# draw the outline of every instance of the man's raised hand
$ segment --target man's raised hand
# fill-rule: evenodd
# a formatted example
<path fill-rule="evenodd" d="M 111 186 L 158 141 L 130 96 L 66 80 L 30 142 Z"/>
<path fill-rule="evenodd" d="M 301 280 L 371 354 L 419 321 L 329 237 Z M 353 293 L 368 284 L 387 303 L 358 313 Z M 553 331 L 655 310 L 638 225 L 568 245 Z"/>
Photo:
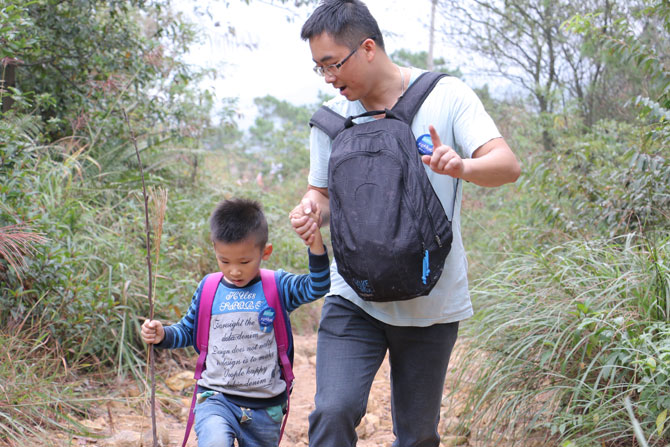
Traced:
<path fill-rule="evenodd" d="M 441 174 L 448 175 L 455 178 L 462 178 L 464 170 L 464 164 L 462 159 L 453 148 L 442 144 L 441 140 L 434 127 L 430 124 L 429 129 L 433 145 L 433 151 L 432 155 L 422 155 L 422 162 L 427 165 L 435 172 Z"/>

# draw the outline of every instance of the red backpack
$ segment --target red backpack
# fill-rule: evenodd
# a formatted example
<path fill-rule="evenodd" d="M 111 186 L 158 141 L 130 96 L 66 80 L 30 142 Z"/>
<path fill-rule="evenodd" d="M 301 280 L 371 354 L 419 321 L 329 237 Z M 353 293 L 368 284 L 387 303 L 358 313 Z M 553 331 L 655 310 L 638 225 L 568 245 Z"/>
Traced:
<path fill-rule="evenodd" d="M 289 343 L 288 325 L 284 317 L 284 308 L 279 296 L 274 271 L 261 269 L 261 276 L 262 286 L 267 302 L 275 311 L 276 316 L 273 323 L 273 327 L 278 351 L 282 376 L 286 383 L 287 395 L 287 406 L 281 428 L 279 442 L 281 442 L 289 411 L 290 393 L 294 377 L 291 362 L 288 355 Z M 206 367 L 205 361 L 207 354 L 211 313 L 215 293 L 223 275 L 220 271 L 207 276 L 200 299 L 197 327 L 196 344 L 200 352 L 197 362 L 194 376 L 196 380 L 200 379 L 202 372 Z M 197 397 L 197 384 L 193 394 L 184 440 L 181 447 L 185 447 L 194 421 L 194 408 Z"/>

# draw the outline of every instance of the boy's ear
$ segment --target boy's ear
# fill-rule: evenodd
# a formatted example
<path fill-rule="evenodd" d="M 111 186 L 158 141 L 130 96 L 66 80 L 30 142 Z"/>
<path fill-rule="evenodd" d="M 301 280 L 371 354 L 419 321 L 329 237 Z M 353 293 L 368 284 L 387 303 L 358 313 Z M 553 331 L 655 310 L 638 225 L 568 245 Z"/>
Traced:
<path fill-rule="evenodd" d="M 264 248 L 262 254 L 262 260 L 268 260 L 273 250 L 273 247 L 271 243 L 267 243 Z"/>

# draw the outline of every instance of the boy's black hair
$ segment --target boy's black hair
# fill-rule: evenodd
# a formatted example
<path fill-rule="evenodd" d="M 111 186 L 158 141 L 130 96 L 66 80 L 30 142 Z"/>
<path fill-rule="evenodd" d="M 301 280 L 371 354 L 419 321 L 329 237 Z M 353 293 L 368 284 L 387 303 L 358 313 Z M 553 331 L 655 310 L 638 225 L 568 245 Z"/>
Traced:
<path fill-rule="evenodd" d="M 261 206 L 258 202 L 252 200 L 240 198 L 235 198 L 222 201 L 215 208 L 210 217 L 210 236 L 213 242 L 232 243 L 240 242 L 251 236 L 255 237 L 257 244 L 261 249 L 264 248 L 268 240 L 268 225 Z"/>
<path fill-rule="evenodd" d="M 384 51 L 384 41 L 378 25 L 365 4 L 359 0 L 323 0 L 303 25 L 301 32 L 301 39 L 307 40 L 325 33 L 333 37 L 336 43 L 353 49 L 366 38 L 372 38 L 380 48 Z"/>

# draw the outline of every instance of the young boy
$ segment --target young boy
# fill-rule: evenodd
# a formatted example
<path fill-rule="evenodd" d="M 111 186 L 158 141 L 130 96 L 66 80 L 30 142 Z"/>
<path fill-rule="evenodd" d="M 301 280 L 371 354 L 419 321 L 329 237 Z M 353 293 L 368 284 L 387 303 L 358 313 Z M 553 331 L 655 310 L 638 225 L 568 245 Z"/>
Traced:
<path fill-rule="evenodd" d="M 269 258 L 273 247 L 268 241 L 268 225 L 258 202 L 242 199 L 233 199 L 220 202 L 210 217 L 211 238 L 218 265 L 223 277 L 216 291 L 212 309 L 206 367 L 197 383 L 199 399 L 195 407 L 195 428 L 199 447 L 210 446 L 231 447 L 235 438 L 241 446 L 278 446 L 283 410 L 287 400 L 286 383 L 280 378 L 280 369 L 272 323 L 274 312 L 267 304 L 260 279 L 260 263 Z M 325 295 L 330 287 L 329 260 L 319 231 L 309 246 L 309 274 L 298 275 L 279 270 L 277 276 L 277 289 L 286 311 L 291 312 L 301 305 L 315 300 Z M 194 294 L 186 315 L 176 324 L 164 327 L 158 320 L 145 320 L 141 330 L 142 340 L 161 348 L 177 348 L 195 345 L 197 330 L 199 305 L 204 283 L 203 278 Z"/>

